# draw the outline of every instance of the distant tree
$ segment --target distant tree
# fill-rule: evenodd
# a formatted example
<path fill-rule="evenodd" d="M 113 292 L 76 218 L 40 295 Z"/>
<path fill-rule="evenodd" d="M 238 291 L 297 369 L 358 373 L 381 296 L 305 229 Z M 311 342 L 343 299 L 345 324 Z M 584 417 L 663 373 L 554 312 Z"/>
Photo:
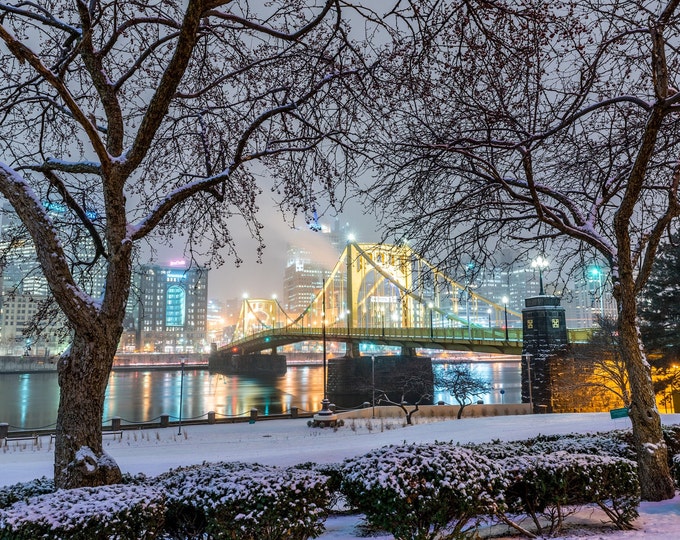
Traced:
<path fill-rule="evenodd" d="M 618 407 L 629 407 L 631 401 L 627 370 L 621 354 L 618 336 L 618 324 L 614 318 L 595 315 L 596 326 L 588 343 L 573 346 L 573 355 L 555 361 L 551 366 L 551 381 L 553 385 L 554 409 L 564 411 L 581 410 L 589 406 L 603 410 Z"/>
<path fill-rule="evenodd" d="M 680 363 L 680 234 L 674 233 L 665 243 L 661 244 L 653 265 L 648 283 L 641 293 L 639 301 L 639 312 L 641 323 L 641 333 L 643 342 L 654 366 L 664 369 Z"/>
<path fill-rule="evenodd" d="M 364 193 L 385 222 L 384 237 L 403 239 L 442 271 L 457 272 L 470 259 L 495 265 L 505 257 L 544 254 L 566 271 L 597 256 L 607 262 L 618 312 L 618 336 L 631 390 L 630 411 L 643 499 L 660 500 L 675 495 L 649 368 L 639 337 L 636 298 L 647 282 L 660 240 L 680 213 L 680 91 L 678 42 L 680 38 L 680 1 L 656 3 L 623 0 L 570 2 L 446 2 L 426 0 L 404 4 L 384 17 L 399 33 L 385 54 L 366 104 L 374 107 L 364 149 L 373 156 L 378 174 Z"/>
<path fill-rule="evenodd" d="M 101 430 L 104 396 L 114 356 L 122 332 L 134 256 L 139 247 L 182 237 L 190 261 L 221 263 L 224 252 L 239 264 L 230 218 L 241 218 L 262 249 L 261 225 L 257 218 L 260 179 L 285 209 L 310 216 L 318 193 L 326 192 L 333 202 L 334 186 L 352 175 L 353 164 L 344 151 L 348 124 L 355 115 L 352 96 L 364 66 L 344 24 L 339 0 L 278 0 L 256 3 L 245 0 L 57 1 L 0 3 L 0 191 L 25 227 L 50 290 L 72 331 L 72 342 L 58 362 L 60 398 L 57 414 L 54 475 L 57 488 L 91 486 L 120 481 L 120 469 L 102 447 Z M 106 276 L 105 290 L 91 290 L 89 277 L 100 271 Z M 92 245 L 92 256 L 80 249 L 84 241 Z"/>
<path fill-rule="evenodd" d="M 419 410 L 420 405 L 431 403 L 433 386 L 432 382 L 432 378 L 425 375 L 421 372 L 411 372 L 413 373 L 402 372 L 383 381 L 390 390 L 376 389 L 377 401 L 379 405 L 390 405 L 399 407 L 405 415 L 407 425 L 412 425 L 412 418 Z"/>
<path fill-rule="evenodd" d="M 457 415 L 458 420 L 462 417 L 464 408 L 469 405 L 473 404 L 475 400 L 492 391 L 493 388 L 489 381 L 475 374 L 469 364 L 461 363 L 455 363 L 438 372 L 435 377 L 435 385 L 440 388 L 447 391 L 455 400 L 459 407 Z"/>

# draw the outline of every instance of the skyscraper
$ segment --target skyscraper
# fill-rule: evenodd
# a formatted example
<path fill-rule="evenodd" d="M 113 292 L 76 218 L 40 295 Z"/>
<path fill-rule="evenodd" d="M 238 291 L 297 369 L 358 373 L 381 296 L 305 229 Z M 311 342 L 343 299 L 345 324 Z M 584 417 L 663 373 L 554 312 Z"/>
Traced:
<path fill-rule="evenodd" d="M 141 265 L 135 275 L 137 293 L 136 303 L 131 296 L 134 322 L 137 333 L 137 351 L 142 352 L 187 353 L 202 352 L 206 346 L 207 299 L 208 271 L 203 268 L 187 268 L 185 261 L 177 260 L 166 266 L 152 265 Z"/>

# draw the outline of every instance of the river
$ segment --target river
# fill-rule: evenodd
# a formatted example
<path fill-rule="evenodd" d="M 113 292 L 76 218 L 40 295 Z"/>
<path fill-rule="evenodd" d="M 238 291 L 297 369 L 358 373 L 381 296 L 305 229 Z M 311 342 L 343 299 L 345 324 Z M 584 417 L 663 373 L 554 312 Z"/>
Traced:
<path fill-rule="evenodd" d="M 213 410 L 218 418 L 226 416 L 245 416 L 255 407 L 260 415 L 287 413 L 294 405 L 302 411 L 315 411 L 319 409 L 323 393 L 323 367 L 318 365 L 304 366 L 288 366 L 286 375 L 268 378 L 259 378 L 211 373 L 208 369 L 185 369 L 183 378 L 180 370 L 155 370 L 113 371 L 110 377 L 106 395 L 103 419 L 107 425 L 112 417 L 121 417 L 124 423 L 155 421 L 163 414 L 169 414 L 171 421 L 179 417 L 181 393 L 181 410 L 183 419 L 204 418 Z M 11 429 L 51 429 L 56 421 L 59 396 L 56 372 L 40 373 L 0 374 L 0 422 L 8 423 Z M 476 362 L 472 364 L 476 374 L 492 383 L 495 390 L 482 398 L 485 403 L 519 403 L 521 399 L 520 385 L 521 377 L 519 362 Z M 436 389 L 434 402 L 454 403 L 450 395 Z M 434 369 L 440 369 L 444 364 L 435 364 Z"/>

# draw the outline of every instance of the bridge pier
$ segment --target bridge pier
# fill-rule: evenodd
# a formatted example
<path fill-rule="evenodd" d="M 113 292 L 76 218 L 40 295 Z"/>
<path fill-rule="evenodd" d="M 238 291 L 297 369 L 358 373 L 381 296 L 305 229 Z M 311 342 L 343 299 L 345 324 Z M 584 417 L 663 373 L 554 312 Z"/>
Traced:
<path fill-rule="evenodd" d="M 235 354 L 225 351 L 215 351 L 210 355 L 209 362 L 209 369 L 220 373 L 229 374 L 248 375 L 259 376 L 284 375 L 287 370 L 286 359 L 285 355 L 275 354 L 268 354 L 256 353 L 244 355 Z"/>
<path fill-rule="evenodd" d="M 525 307 L 522 311 L 523 329 L 523 344 L 521 370 L 522 388 L 522 403 L 532 403 L 532 412 L 553 412 L 553 400 L 552 383 L 553 377 L 552 368 L 556 364 L 555 359 L 564 354 L 568 343 L 565 315 L 565 309 L 560 304 L 560 298 L 547 295 L 539 296 L 525 299 Z"/>
<path fill-rule="evenodd" d="M 360 350 L 360 343 L 357 341 L 353 341 L 346 343 L 346 358 L 360 358 L 361 355 Z"/>
<path fill-rule="evenodd" d="M 329 360 L 327 388 L 330 401 L 343 408 L 351 408 L 358 407 L 365 402 L 373 403 L 374 394 L 376 406 L 380 397 L 385 393 L 391 401 L 400 402 L 403 394 L 407 403 L 413 404 L 426 395 L 430 396 L 420 404 L 432 404 L 434 381 L 431 358 L 418 356 L 391 355 L 385 356 L 336 357 Z"/>

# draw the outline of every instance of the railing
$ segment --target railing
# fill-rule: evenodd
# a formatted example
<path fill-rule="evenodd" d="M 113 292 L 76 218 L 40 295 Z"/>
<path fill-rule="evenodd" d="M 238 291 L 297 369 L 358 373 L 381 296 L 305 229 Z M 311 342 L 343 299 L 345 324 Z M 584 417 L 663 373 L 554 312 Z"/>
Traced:
<path fill-rule="evenodd" d="M 410 328 L 376 327 L 369 328 L 359 327 L 334 327 L 325 328 L 325 336 L 330 341 L 350 342 L 355 341 L 399 346 L 405 343 L 415 343 L 418 348 L 439 348 L 457 344 L 482 347 L 489 346 L 503 346 L 506 350 L 510 348 L 521 348 L 523 339 L 522 329 L 518 328 L 453 327 L 414 327 Z M 324 329 L 319 327 L 288 326 L 259 331 L 231 343 L 229 347 L 237 349 L 241 347 L 256 350 L 262 350 L 287 343 L 310 340 L 321 340 L 324 334 Z M 591 338 L 593 329 L 568 329 L 568 342 L 573 343 L 585 343 Z"/>

